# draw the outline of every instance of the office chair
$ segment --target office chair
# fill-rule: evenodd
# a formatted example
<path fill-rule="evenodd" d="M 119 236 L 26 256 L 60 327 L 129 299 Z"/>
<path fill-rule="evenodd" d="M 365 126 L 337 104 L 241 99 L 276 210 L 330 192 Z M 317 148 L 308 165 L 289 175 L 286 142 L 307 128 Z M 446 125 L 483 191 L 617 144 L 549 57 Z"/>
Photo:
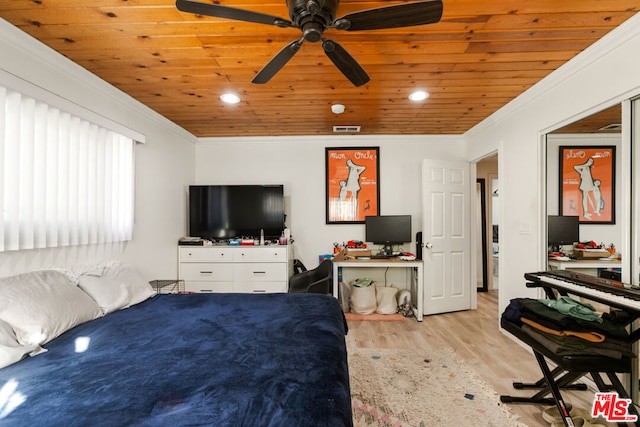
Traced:
<path fill-rule="evenodd" d="M 314 293 L 327 294 L 331 293 L 332 281 L 332 261 L 325 258 L 319 266 L 314 269 L 301 272 L 290 277 L 288 293 Z"/>

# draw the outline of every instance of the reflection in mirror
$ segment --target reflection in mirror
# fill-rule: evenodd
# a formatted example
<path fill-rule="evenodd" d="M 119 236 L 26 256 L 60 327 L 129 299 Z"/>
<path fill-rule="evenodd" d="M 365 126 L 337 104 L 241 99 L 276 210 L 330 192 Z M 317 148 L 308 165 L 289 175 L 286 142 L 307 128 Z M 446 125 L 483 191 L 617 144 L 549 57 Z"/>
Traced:
<path fill-rule="evenodd" d="M 621 133 L 621 122 L 622 118 L 621 105 L 619 104 L 597 113 L 573 123 L 571 123 L 555 131 L 550 134 L 617 134 Z"/>
<path fill-rule="evenodd" d="M 564 126 L 546 135 L 547 166 L 546 175 L 546 191 L 547 215 L 562 215 L 561 193 L 567 189 L 566 185 L 582 186 L 582 176 L 577 172 L 574 177 L 570 171 L 561 173 L 560 147 L 580 148 L 587 153 L 597 147 L 613 147 L 613 152 L 619 154 L 613 158 L 613 169 L 612 190 L 613 200 L 612 204 L 615 214 L 612 223 L 596 223 L 596 221 L 582 220 L 579 226 L 580 241 L 592 241 L 605 247 L 620 247 L 623 237 L 619 217 L 621 211 L 620 206 L 620 185 L 615 185 L 615 182 L 620 182 L 621 159 L 620 158 L 622 139 L 621 129 L 622 115 L 622 106 L 618 104 L 607 109 Z M 620 263 L 618 259 L 609 266 L 598 267 L 587 270 L 580 269 L 579 272 L 595 275 L 599 275 L 603 270 L 619 270 Z M 579 264 L 570 260 L 560 266 L 558 262 L 549 260 L 547 268 L 579 269 Z M 570 246 L 568 254 L 572 255 L 585 253 L 580 251 L 573 251 Z M 598 172 L 593 169 L 593 180 L 599 182 L 595 176 Z M 579 193 L 584 196 L 585 192 Z"/>

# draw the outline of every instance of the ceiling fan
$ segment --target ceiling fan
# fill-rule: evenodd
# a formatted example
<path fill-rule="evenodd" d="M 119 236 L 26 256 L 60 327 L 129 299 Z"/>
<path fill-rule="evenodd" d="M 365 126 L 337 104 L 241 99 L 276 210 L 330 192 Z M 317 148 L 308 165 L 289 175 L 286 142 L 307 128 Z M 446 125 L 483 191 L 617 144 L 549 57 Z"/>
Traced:
<path fill-rule="evenodd" d="M 206 3 L 190 0 L 176 0 L 177 9 L 184 12 L 242 21 L 272 25 L 282 28 L 293 27 L 302 30 L 302 38 L 291 42 L 272 58 L 253 79 L 251 83 L 260 84 L 267 83 L 297 52 L 304 41 L 315 42 L 321 41 L 324 52 L 340 71 L 356 86 L 361 86 L 371 79 L 354 58 L 339 44 L 323 37 L 324 30 L 333 28 L 346 31 L 355 31 L 385 29 L 430 24 L 440 22 L 443 10 L 443 0 L 426 0 L 374 8 L 348 14 L 335 20 L 336 11 L 340 0 L 286 0 L 289 11 L 290 20 L 262 13 L 210 3 Z"/>

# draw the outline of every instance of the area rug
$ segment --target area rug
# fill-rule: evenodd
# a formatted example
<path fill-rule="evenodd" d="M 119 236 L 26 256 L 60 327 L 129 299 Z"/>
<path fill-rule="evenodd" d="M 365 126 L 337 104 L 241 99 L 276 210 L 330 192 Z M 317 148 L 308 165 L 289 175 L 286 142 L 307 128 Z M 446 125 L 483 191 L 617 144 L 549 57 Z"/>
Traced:
<path fill-rule="evenodd" d="M 391 314 L 379 314 L 375 313 L 367 315 L 358 314 L 356 313 L 348 312 L 344 313 L 347 320 L 354 321 L 403 321 L 406 319 L 403 315 L 399 313 Z"/>
<path fill-rule="evenodd" d="M 502 405 L 497 394 L 490 386 L 478 379 L 475 373 L 463 361 L 456 358 L 453 350 L 429 351 L 374 349 L 356 349 L 350 351 L 348 356 L 354 426 L 359 427 L 369 426 L 386 427 L 475 426 L 500 427 L 523 426 L 506 406 Z"/>

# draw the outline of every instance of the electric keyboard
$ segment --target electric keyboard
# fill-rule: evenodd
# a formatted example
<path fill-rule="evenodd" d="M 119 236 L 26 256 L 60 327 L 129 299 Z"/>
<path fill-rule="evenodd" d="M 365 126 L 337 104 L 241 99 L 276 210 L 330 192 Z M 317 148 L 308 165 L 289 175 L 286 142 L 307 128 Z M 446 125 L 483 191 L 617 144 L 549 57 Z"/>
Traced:
<path fill-rule="evenodd" d="M 513 386 L 518 389 L 531 388 L 540 390 L 530 397 L 501 395 L 500 400 L 507 403 L 516 403 L 555 404 L 559 411 L 564 425 L 573 427 L 574 423 L 566 410 L 566 406 L 560 388 L 577 388 L 577 380 L 589 372 L 599 391 L 606 392 L 615 391 L 625 399 L 636 399 L 638 392 L 638 375 L 633 365 L 637 365 L 637 360 L 627 356 L 620 358 L 606 357 L 588 348 L 574 354 L 558 352 L 554 348 L 550 348 L 503 314 L 500 324 L 503 328 L 531 347 L 544 377 L 534 383 L 513 382 Z M 629 316 L 619 316 L 628 325 L 640 316 L 640 289 L 626 285 L 618 281 L 596 277 L 565 270 L 556 270 L 534 273 L 525 273 L 526 287 L 542 287 L 548 298 L 555 298 L 554 289 L 561 295 L 569 294 L 595 301 L 626 312 Z M 629 385 L 632 391 L 628 393 L 616 373 L 630 373 Z M 640 338 L 640 330 L 634 330 L 625 341 L 634 345 Z M 635 405 L 631 405 L 628 412 L 635 416 L 639 415 Z M 551 370 L 547 359 L 554 363 L 555 367 Z M 605 383 L 603 373 L 609 378 L 609 384 Z M 636 346 L 633 351 L 637 355 Z M 635 424 L 640 427 L 640 421 Z"/>
<path fill-rule="evenodd" d="M 534 282 L 539 286 L 554 288 L 562 292 L 569 293 L 599 302 L 632 313 L 636 315 L 640 315 L 640 288 L 631 286 L 615 281 L 566 270 L 557 270 L 533 273 L 526 273 L 525 278 Z"/>

